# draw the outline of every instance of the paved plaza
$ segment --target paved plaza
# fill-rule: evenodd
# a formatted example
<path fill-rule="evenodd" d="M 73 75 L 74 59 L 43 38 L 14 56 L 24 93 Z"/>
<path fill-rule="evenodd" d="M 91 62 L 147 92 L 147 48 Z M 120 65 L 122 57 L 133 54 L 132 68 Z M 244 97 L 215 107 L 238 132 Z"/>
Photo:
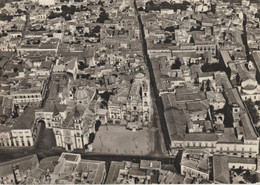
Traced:
<path fill-rule="evenodd" d="M 127 154 L 144 155 L 148 154 L 151 150 L 151 133 L 149 129 L 147 128 L 142 128 L 144 129 L 139 131 L 133 132 L 129 130 L 128 130 L 123 126 L 115 126 L 112 125 L 108 126 L 101 126 L 96 134 L 93 144 L 93 152 L 109 153 L 116 154 Z"/>

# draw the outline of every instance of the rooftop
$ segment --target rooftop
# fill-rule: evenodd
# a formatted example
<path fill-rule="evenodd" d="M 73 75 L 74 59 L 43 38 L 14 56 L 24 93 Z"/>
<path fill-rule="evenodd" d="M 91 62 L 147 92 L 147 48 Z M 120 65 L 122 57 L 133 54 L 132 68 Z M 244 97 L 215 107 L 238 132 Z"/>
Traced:
<path fill-rule="evenodd" d="M 35 108 L 31 107 L 27 107 L 22 114 L 17 120 L 12 128 L 13 129 L 31 129 L 32 126 L 34 122 L 35 117 L 34 110 L 35 112 Z"/>
<path fill-rule="evenodd" d="M 197 150 L 187 149 L 189 150 L 184 150 L 183 155 L 182 153 L 181 165 L 188 166 L 186 167 L 192 168 L 205 173 L 208 174 L 209 174 L 209 154 L 203 150 Z"/>
<path fill-rule="evenodd" d="M 4 177 L 13 174 L 13 167 L 18 167 L 19 171 L 23 174 L 27 172 L 29 170 L 33 170 L 37 167 L 39 163 L 38 158 L 36 154 L 34 154 L 29 156 L 28 156 L 6 162 L 2 163 L 0 163 L 0 177 Z"/>
<path fill-rule="evenodd" d="M 140 168 L 143 169 L 151 169 L 149 170 L 161 169 L 161 162 L 159 161 L 142 160 L 141 160 L 140 164 Z"/>

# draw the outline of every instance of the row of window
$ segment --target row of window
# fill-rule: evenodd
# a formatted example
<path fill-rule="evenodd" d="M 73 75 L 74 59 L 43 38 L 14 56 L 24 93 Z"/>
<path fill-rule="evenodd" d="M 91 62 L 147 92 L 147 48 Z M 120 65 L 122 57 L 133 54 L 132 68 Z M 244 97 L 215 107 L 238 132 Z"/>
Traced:
<path fill-rule="evenodd" d="M 201 46 L 203 47 L 196 47 L 197 52 L 199 50 L 215 50 L 215 47 L 205 47 Z"/>
<path fill-rule="evenodd" d="M 187 147 L 196 147 L 194 146 L 199 147 L 214 147 L 214 143 L 205 143 L 204 145 L 200 142 L 188 142 L 187 145 Z"/>
<path fill-rule="evenodd" d="M 249 98 L 245 96 L 245 98 L 244 96 L 245 100 L 252 98 L 253 97 L 249 97 Z M 255 95 L 253 98 L 255 101 L 257 99 Z"/>
<path fill-rule="evenodd" d="M 241 150 L 237 150 L 236 146 L 235 148 L 234 146 L 234 151 L 240 151 L 244 152 L 245 150 L 245 149 L 243 146 Z M 225 151 L 229 151 L 230 149 L 228 145 L 226 148 L 226 150 L 224 150 Z M 251 152 L 252 152 L 252 148 L 250 147 L 248 151 Z M 223 150 L 223 146 L 222 148 L 221 146 L 219 150 L 222 151 L 223 151 Z"/>
<path fill-rule="evenodd" d="M 23 145 L 20 145 L 18 141 L 15 141 L 15 145 L 13 141 L 11 141 L 11 145 L 9 145 L 9 142 L 3 143 L 5 142 L 0 142 L 0 146 L 26 146 L 25 144 L 27 143 L 27 146 L 32 146 L 31 145 L 31 144 L 29 140 L 26 141 L 28 142 L 21 141 L 21 144 Z"/>
<path fill-rule="evenodd" d="M 21 95 L 19 96 L 14 96 L 14 99 L 18 99 L 27 98 L 41 98 L 41 95 L 22 95 L 24 96 Z"/>

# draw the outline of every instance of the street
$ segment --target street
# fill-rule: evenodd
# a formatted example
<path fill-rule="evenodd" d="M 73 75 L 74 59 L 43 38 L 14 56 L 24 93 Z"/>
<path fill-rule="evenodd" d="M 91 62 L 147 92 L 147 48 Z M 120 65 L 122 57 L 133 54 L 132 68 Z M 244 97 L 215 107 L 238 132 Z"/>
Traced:
<path fill-rule="evenodd" d="M 155 97 L 155 102 L 157 109 L 159 118 L 159 122 L 160 126 L 159 129 L 161 130 L 161 134 L 163 134 L 165 146 L 168 151 L 170 150 L 170 137 L 169 137 L 167 128 L 164 115 L 164 111 L 163 104 L 158 92 L 154 74 L 152 64 L 149 57 L 147 49 L 147 44 L 145 38 L 144 30 L 143 25 L 140 14 L 138 12 L 136 1 L 137 0 L 134 0 L 134 5 L 135 11 L 138 17 L 139 26 L 140 32 L 141 30 L 142 49 L 144 57 L 144 61 L 146 62 L 149 72 L 150 75 L 151 87 L 153 89 L 154 99 Z"/>

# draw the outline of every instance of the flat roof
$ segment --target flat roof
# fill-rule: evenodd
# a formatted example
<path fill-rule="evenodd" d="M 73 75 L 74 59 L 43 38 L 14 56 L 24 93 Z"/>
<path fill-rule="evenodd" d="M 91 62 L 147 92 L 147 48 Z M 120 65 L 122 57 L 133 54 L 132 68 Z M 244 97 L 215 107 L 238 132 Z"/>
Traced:
<path fill-rule="evenodd" d="M 224 132 L 222 136 L 218 138 L 218 143 L 241 143 L 241 141 L 237 139 L 236 135 L 235 134 L 235 129 L 233 128 L 224 128 Z"/>
<path fill-rule="evenodd" d="M 80 182 L 82 183 L 94 184 L 98 184 L 102 183 L 104 177 L 105 165 L 105 161 L 101 161 L 87 160 L 81 160 L 76 170 L 77 172 L 84 173 L 84 172 L 88 173 L 87 178 L 83 178 L 84 180 Z"/>
<path fill-rule="evenodd" d="M 39 164 L 38 158 L 36 154 L 31 155 L 6 162 L 2 163 L 0 163 L 0 177 L 4 177 L 9 175 L 12 174 L 13 174 L 13 166 L 18 166 L 20 171 L 20 172 L 24 173 L 28 171 L 26 170 L 31 170 L 37 167 L 38 162 Z"/>
<path fill-rule="evenodd" d="M 255 131 L 253 127 L 251 119 L 250 119 L 248 114 L 246 113 L 244 113 L 240 115 L 240 117 L 244 130 L 244 136 L 245 138 L 243 139 L 250 140 L 257 140 L 257 136 Z"/>
<path fill-rule="evenodd" d="M 161 162 L 159 161 L 145 160 L 141 160 L 140 164 L 140 168 L 143 169 L 152 169 L 150 170 L 156 169 L 160 169 L 161 167 Z"/>
<path fill-rule="evenodd" d="M 217 135 L 214 133 L 190 133 L 185 135 L 185 140 L 188 141 L 217 141 Z"/>
<path fill-rule="evenodd" d="M 110 165 L 110 166 L 107 177 L 105 184 L 114 184 L 116 183 L 119 172 L 119 170 L 124 168 L 125 165 L 124 162 L 122 162 L 112 161 Z"/>
<path fill-rule="evenodd" d="M 229 184 L 230 182 L 230 174 L 228 166 L 228 158 L 227 156 L 215 155 L 213 157 L 213 175 L 214 181 L 217 181 L 219 183 Z"/>
<path fill-rule="evenodd" d="M 17 120 L 12 128 L 12 130 L 15 129 L 31 129 L 32 126 L 34 122 L 35 117 L 34 110 L 35 112 L 35 108 L 31 107 L 27 107 L 22 114 Z"/>
<path fill-rule="evenodd" d="M 183 110 L 181 110 L 174 108 L 170 108 L 164 112 L 166 123 L 170 139 L 173 140 L 179 140 L 183 141 L 185 136 L 186 126 L 187 122 L 185 114 Z"/>
<path fill-rule="evenodd" d="M 226 50 L 220 50 L 220 53 L 222 57 L 224 63 L 226 67 L 228 67 L 228 63 L 232 61 L 231 57 L 230 56 L 228 51 Z"/>

